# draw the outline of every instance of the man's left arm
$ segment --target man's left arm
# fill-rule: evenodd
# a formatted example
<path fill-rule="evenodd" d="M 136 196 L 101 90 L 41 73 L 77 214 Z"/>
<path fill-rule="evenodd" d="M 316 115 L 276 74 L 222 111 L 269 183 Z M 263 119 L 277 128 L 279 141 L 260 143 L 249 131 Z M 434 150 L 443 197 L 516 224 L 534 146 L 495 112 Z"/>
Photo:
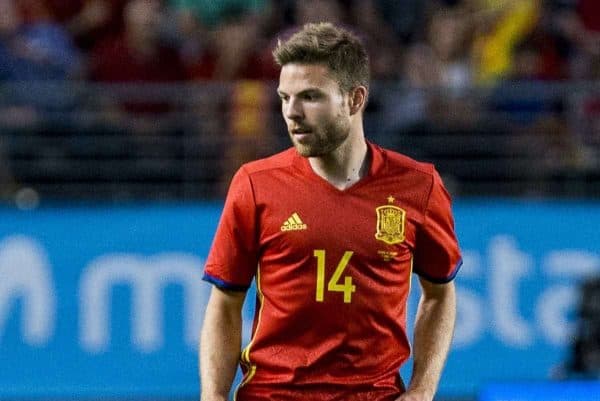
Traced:
<path fill-rule="evenodd" d="M 448 353 L 453 334 L 456 316 L 456 300 L 455 287 L 452 281 L 442 284 L 436 284 L 420 277 L 422 293 L 418 307 L 414 331 L 413 352 L 413 373 L 406 393 L 400 396 L 396 401 L 432 401 L 434 397 L 445 361 Z"/>

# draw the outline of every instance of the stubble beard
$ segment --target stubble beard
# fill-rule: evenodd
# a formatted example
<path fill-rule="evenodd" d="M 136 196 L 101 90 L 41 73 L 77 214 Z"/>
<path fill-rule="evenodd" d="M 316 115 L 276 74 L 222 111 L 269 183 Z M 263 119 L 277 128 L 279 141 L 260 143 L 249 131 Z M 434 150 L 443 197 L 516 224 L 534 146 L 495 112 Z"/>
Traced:
<path fill-rule="evenodd" d="M 312 140 L 308 143 L 301 143 L 297 142 L 291 133 L 289 134 L 293 144 L 298 154 L 304 157 L 321 157 L 330 154 L 343 144 L 348 138 L 350 131 L 350 122 L 339 116 L 324 124 L 319 124 L 313 128 L 311 135 Z"/>

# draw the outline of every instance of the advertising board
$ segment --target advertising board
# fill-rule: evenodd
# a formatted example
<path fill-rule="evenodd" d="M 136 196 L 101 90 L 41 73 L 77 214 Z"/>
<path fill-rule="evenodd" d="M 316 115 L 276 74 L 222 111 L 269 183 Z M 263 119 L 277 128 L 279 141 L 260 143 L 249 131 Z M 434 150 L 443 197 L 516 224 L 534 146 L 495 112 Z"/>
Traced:
<path fill-rule="evenodd" d="M 58 206 L 29 211 L 0 208 L 0 398 L 20 398 L 80 396 L 93 397 L 197 397 L 199 385 L 197 371 L 198 333 L 211 286 L 201 280 L 204 264 L 221 211 L 219 203 L 193 205 L 72 207 Z M 441 396 L 473 396 L 490 382 L 517 380 L 545 380 L 557 375 L 567 360 L 576 327 L 578 287 L 584 279 L 600 272 L 600 204 L 554 202 L 456 201 L 454 205 L 456 225 L 465 262 L 457 277 L 458 315 L 455 337 L 440 388 Z M 244 311 L 247 341 L 254 307 L 251 293 Z M 409 299 L 413 317 L 419 295 L 415 292 Z M 406 380 L 411 368 L 401 369 Z"/>

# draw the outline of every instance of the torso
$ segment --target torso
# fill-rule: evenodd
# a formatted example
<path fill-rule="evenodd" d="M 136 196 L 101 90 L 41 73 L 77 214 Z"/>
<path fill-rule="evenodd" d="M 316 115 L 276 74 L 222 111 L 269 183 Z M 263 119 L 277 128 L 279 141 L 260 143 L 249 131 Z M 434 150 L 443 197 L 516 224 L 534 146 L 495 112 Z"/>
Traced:
<path fill-rule="evenodd" d="M 460 254 L 455 236 L 449 196 L 433 166 L 369 144 L 371 163 L 367 174 L 349 188 L 341 190 L 314 173 L 307 159 L 299 156 L 294 149 L 243 166 L 233 179 L 218 229 L 205 268 L 205 279 L 222 288 L 244 291 L 255 277 L 258 291 L 252 340 L 241 356 L 244 379 L 236 394 L 242 401 L 283 400 L 353 400 L 386 401 L 395 399 L 404 389 L 397 370 L 411 353 L 406 331 L 406 303 L 413 271 L 438 284 L 452 280 L 460 264 Z"/>
<path fill-rule="evenodd" d="M 347 373 L 351 374 L 352 386 L 364 386 L 378 383 L 381 388 L 399 394 L 397 370 L 409 355 L 409 343 L 405 331 L 406 301 L 410 286 L 413 250 L 416 242 L 416 229 L 422 222 L 431 181 L 427 166 L 408 159 L 390 160 L 383 150 L 372 146 L 373 165 L 367 175 L 348 189 L 340 190 L 312 172 L 308 162 L 291 151 L 270 162 L 251 164 L 246 167 L 253 187 L 258 221 L 259 265 L 257 280 L 260 296 L 252 343 L 243 358 L 253 376 L 240 390 L 243 395 L 269 383 L 292 383 L 296 386 L 331 384 L 350 385 Z"/>

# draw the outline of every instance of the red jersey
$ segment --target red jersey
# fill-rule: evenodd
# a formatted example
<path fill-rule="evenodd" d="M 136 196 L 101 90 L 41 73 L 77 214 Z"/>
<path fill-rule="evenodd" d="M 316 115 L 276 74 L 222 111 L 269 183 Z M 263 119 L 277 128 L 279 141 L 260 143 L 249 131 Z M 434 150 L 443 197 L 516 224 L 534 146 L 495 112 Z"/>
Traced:
<path fill-rule="evenodd" d="M 406 331 L 406 306 L 412 271 L 437 284 L 454 279 L 461 260 L 454 229 L 449 196 L 433 166 L 370 144 L 371 164 L 368 174 L 350 188 L 339 190 L 314 173 L 308 161 L 292 148 L 271 157 L 246 164 L 236 174 L 231 184 L 224 209 L 206 265 L 204 279 L 224 289 L 246 290 L 254 277 L 257 285 L 257 302 L 251 343 L 240 355 L 244 378 L 237 392 L 237 400 L 392 400 L 405 390 L 397 371 L 411 353 Z"/>

